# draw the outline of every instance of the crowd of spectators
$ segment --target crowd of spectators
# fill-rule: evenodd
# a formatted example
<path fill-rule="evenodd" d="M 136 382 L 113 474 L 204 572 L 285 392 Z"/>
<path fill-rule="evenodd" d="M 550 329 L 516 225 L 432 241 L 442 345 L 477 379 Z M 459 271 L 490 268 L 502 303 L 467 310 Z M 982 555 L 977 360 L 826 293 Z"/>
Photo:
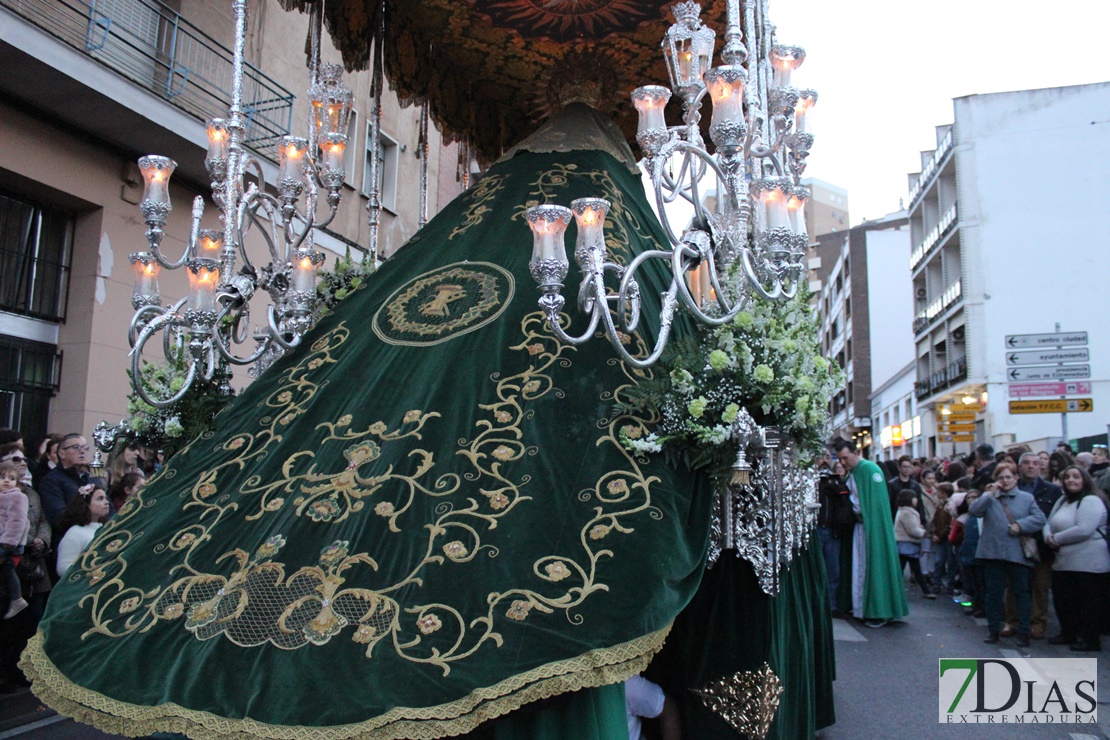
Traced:
<path fill-rule="evenodd" d="M 133 445 L 121 447 L 112 454 L 103 468 L 91 468 L 90 445 L 81 433 L 51 434 L 39 440 L 25 440 L 17 430 L 0 429 L 0 693 L 11 693 L 28 684 L 17 664 L 20 654 L 36 630 L 52 587 L 80 558 L 99 527 L 141 487 L 159 464 L 158 453 Z"/>
<path fill-rule="evenodd" d="M 850 608 L 844 580 L 849 567 L 857 574 L 865 570 L 858 561 L 859 536 L 870 512 L 892 534 L 901 571 L 908 571 L 922 598 L 950 597 L 970 615 L 987 619 L 987 644 L 1013 637 L 1018 647 L 1029 647 L 1030 640 L 1045 639 L 1081 652 L 1100 651 L 1110 589 L 1110 531 L 1108 525 L 1110 482 L 1110 454 L 1104 445 L 1076 454 L 1063 442 L 1053 451 L 1034 452 L 1024 445 L 996 453 L 989 445 L 981 445 L 968 457 L 924 459 L 907 457 L 881 463 L 890 520 L 885 520 L 885 509 L 869 509 L 860 488 L 840 461 L 854 462 L 856 456 L 837 447 L 838 461 L 826 455 L 820 462 L 818 534 L 828 573 L 830 607 L 836 617 L 856 616 L 871 626 L 880 626 L 892 617 L 875 620 Z M 1057 635 L 1047 636 L 1050 603 L 1061 629 Z"/>

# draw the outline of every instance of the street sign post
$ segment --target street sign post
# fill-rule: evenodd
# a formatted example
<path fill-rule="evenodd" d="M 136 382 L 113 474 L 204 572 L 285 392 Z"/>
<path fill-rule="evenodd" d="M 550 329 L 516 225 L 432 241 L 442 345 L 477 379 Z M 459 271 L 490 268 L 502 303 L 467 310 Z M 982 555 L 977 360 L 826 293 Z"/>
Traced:
<path fill-rule="evenodd" d="M 1085 362 L 1089 361 L 1089 352 L 1087 348 L 1055 349 L 1046 349 L 1015 351 L 1009 351 L 1006 355 L 1006 364 L 1012 366 L 1021 365 L 1038 365 L 1054 363 L 1064 363 Z"/>
<path fill-rule="evenodd" d="M 948 432 L 953 433 L 964 433 L 969 432 L 973 433 L 975 430 L 975 423 L 938 423 L 938 433 L 944 433 Z"/>
<path fill-rule="evenodd" d="M 1012 398 L 1020 398 L 1042 396 L 1058 396 L 1080 394 L 1088 394 L 1092 392 L 1092 386 L 1090 382 L 1050 382 L 1048 383 L 1010 383 L 1008 387 L 1008 395 Z"/>
<path fill-rule="evenodd" d="M 1091 393 L 1091 383 L 1067 382 L 1036 383 L 1027 381 L 1077 381 L 1091 378 L 1090 354 L 1087 348 L 1089 334 L 1085 331 L 1061 332 L 1058 321 L 1054 333 L 1006 335 L 1005 339 L 1007 374 L 1010 397 L 1022 399 L 1039 396 L 1062 396 L 1055 399 L 1009 401 L 1010 414 L 1060 413 L 1062 438 L 1068 440 L 1067 412 L 1089 412 L 1093 410 L 1092 398 L 1068 399 L 1064 397 L 1073 393 Z"/>
<path fill-rule="evenodd" d="M 975 434 L 938 434 L 938 442 L 958 443 L 961 442 L 975 442 Z"/>
<path fill-rule="evenodd" d="M 1087 331 L 1076 332 L 1008 335 L 1004 338 L 1007 349 L 1046 347 L 1086 346 L 1088 342 Z"/>
<path fill-rule="evenodd" d="M 1089 398 L 1082 398 L 1078 399 L 1046 399 L 1009 401 L 1009 413 L 1014 414 L 1058 413 L 1089 412 L 1093 411 L 1093 400 Z"/>
<path fill-rule="evenodd" d="M 1008 382 L 1029 381 L 1051 381 L 1087 379 L 1091 377 L 1090 365 L 1084 364 L 1082 365 L 1070 365 L 1020 368 L 1016 367 L 1010 368 L 1007 373 Z"/>

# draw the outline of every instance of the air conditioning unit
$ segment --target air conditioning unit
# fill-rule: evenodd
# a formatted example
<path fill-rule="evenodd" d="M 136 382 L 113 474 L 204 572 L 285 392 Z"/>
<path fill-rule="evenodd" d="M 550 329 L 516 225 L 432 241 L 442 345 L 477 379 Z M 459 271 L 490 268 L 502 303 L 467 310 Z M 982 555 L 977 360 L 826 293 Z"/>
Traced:
<path fill-rule="evenodd" d="M 922 287 L 916 290 L 916 297 L 919 299 L 923 299 L 926 297 L 927 293 L 926 289 Z"/>
<path fill-rule="evenodd" d="M 954 329 L 951 334 L 953 341 L 958 342 L 963 342 L 965 338 L 965 328 L 961 326 Z"/>

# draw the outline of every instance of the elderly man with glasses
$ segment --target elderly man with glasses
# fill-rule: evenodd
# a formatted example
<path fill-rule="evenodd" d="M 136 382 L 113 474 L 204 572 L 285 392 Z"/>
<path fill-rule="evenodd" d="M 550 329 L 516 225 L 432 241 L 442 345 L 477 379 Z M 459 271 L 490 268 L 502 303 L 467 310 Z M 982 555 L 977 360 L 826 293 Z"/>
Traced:
<path fill-rule="evenodd" d="M 90 448 L 85 438 L 78 433 L 65 435 L 58 447 L 58 465 L 42 478 L 39 489 L 43 509 L 51 526 L 57 526 L 66 506 L 82 486 L 95 482 L 89 475 L 87 468 Z"/>

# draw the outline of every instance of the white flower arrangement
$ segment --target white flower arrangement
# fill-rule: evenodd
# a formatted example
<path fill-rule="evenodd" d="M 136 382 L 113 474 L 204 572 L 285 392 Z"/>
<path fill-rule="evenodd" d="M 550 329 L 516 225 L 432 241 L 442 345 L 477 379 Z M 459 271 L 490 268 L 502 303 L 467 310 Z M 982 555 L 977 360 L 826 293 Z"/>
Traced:
<path fill-rule="evenodd" d="M 697 338 L 676 342 L 663 360 L 664 371 L 632 392 L 626 409 L 651 410 L 661 419 L 656 430 L 641 440 L 623 439 L 626 448 L 637 453 L 663 451 L 680 457 L 693 467 L 725 468 L 735 459 L 738 445 L 732 429 L 743 407 L 760 426 L 777 426 L 804 454 L 818 450 L 828 432 L 828 402 L 843 382 L 840 368 L 821 356 L 816 322 L 806 295 L 782 302 L 757 301 L 726 326 L 700 329 Z"/>

